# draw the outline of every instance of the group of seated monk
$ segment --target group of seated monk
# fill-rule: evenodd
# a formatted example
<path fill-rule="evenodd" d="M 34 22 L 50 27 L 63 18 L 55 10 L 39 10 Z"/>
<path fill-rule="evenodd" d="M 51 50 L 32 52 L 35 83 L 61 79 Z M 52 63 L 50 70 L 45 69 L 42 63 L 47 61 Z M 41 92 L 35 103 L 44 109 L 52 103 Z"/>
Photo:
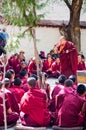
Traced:
<path fill-rule="evenodd" d="M 42 51 L 40 55 L 39 54 L 41 60 L 40 67 L 41 71 L 40 76 L 40 84 L 39 86 L 39 81 L 37 75 L 37 69 L 36 62 L 35 58 L 31 58 L 28 63 L 25 60 L 24 52 L 20 52 L 19 54 L 16 53 L 9 58 L 6 67 L 5 79 L 3 76 L 3 67 L 1 62 L 0 71 L 0 121 L 0 126 L 4 126 L 3 104 L 3 100 L 2 96 L 4 92 L 4 86 L 5 88 L 5 97 L 7 120 L 7 125 L 9 125 L 13 123 L 16 123 L 19 118 L 20 120 L 22 125 L 27 126 L 31 126 L 35 127 L 46 126 L 44 127 L 55 125 L 63 127 L 72 127 L 81 126 L 86 127 L 86 86 L 83 84 L 77 84 L 76 76 L 72 75 L 68 78 L 60 73 L 60 62 L 59 55 L 55 53 L 51 53 L 52 51 L 48 54 L 47 55 L 47 59 Z M 51 94 L 50 88 L 50 84 L 46 83 L 46 81 L 48 77 L 53 77 L 57 78 L 57 82 L 56 85 L 52 91 L 52 93 Z M 85 65 L 82 57 L 80 53 L 78 57 L 79 59 L 79 70 L 85 70 Z"/>
<path fill-rule="evenodd" d="M 4 126 L 3 104 L 3 100 L 2 96 L 4 91 L 5 93 L 6 113 L 7 120 L 7 124 L 9 125 L 13 123 L 16 123 L 19 118 L 20 120 L 22 125 L 26 126 L 39 127 L 43 126 L 46 127 L 50 126 L 55 125 L 63 127 L 74 127 L 81 126 L 86 127 L 86 86 L 83 84 L 78 84 L 77 86 L 76 76 L 72 75 L 68 78 L 67 79 L 65 75 L 61 75 L 57 78 L 57 82 L 50 96 L 50 85 L 46 83 L 47 75 L 45 72 L 42 72 L 40 78 L 41 76 L 40 80 L 41 86 L 39 86 L 39 81 L 36 75 L 32 73 L 29 77 L 26 70 L 22 70 L 19 74 L 20 76 L 15 78 L 15 74 L 14 70 L 10 69 L 5 73 L 5 78 L 0 81 L 0 126 Z"/>
<path fill-rule="evenodd" d="M 24 54 L 21 54 L 25 52 L 23 52 L 18 53 L 20 54 L 16 53 L 9 58 L 6 66 L 6 70 L 13 69 L 15 72 L 16 77 L 18 77 L 22 70 L 28 71 L 27 72 L 29 76 L 33 74 L 37 74 L 37 68 L 36 61 L 35 57 L 31 58 L 28 62 L 26 62 Z M 54 53 L 53 54 L 51 50 L 50 53 L 46 54 L 48 55 L 46 57 L 44 53 L 42 50 L 40 55 L 39 53 L 40 61 L 40 69 L 41 71 L 46 73 L 49 76 L 47 77 L 51 77 L 58 78 L 60 76 L 61 72 L 61 68 L 59 54 Z M 83 58 L 81 54 L 79 54 L 78 57 L 78 70 L 86 70 L 85 61 L 84 59 L 83 61 Z M 3 72 L 3 67 L 0 67 L 0 72 Z M 0 66 L 2 66 L 2 63 L 0 63 Z"/>

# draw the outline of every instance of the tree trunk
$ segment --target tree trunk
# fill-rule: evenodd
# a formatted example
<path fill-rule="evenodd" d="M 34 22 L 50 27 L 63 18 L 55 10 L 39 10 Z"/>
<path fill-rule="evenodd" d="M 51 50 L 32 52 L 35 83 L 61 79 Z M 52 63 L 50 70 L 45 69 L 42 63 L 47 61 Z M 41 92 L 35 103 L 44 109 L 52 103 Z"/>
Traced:
<path fill-rule="evenodd" d="M 34 53 L 36 60 L 37 71 L 38 83 L 39 87 L 41 88 L 41 82 L 40 78 L 41 70 L 41 62 L 39 57 L 37 48 L 36 43 L 36 33 L 34 28 L 31 29 L 32 35 L 34 46 Z"/>
<path fill-rule="evenodd" d="M 72 0 L 72 4 L 70 5 L 68 1 L 69 0 L 64 0 L 64 1 L 68 7 L 70 12 L 70 19 L 68 25 L 65 26 L 64 24 L 62 28 L 60 28 L 60 32 L 63 36 L 64 34 L 67 39 L 68 40 L 72 41 L 75 45 L 78 51 L 80 51 L 81 47 L 81 43 L 80 45 L 81 41 L 81 37 L 79 36 L 81 36 L 80 29 L 80 14 L 83 2 L 83 0 Z"/>

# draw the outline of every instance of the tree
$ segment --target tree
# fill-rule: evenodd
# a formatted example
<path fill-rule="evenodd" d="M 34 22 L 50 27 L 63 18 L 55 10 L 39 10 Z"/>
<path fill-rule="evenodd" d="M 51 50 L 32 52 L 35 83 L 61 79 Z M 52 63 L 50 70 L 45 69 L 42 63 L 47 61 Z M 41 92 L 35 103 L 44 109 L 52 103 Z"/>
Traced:
<path fill-rule="evenodd" d="M 39 10 L 43 8 L 44 7 L 45 7 L 47 0 L 42 1 L 38 0 L 8 0 L 10 1 L 6 0 L 1 0 L 2 2 L 3 9 L 2 7 L 1 10 L 4 15 L 4 16 L 9 24 L 11 24 L 16 25 L 20 27 L 25 26 L 27 26 L 27 29 L 22 33 L 25 34 L 27 32 L 29 32 L 33 39 L 34 47 L 34 52 L 36 59 L 37 70 L 37 74 L 39 81 L 39 87 L 40 85 L 40 62 L 38 54 L 38 51 L 36 45 L 36 36 L 35 27 L 36 27 L 38 22 L 39 22 L 42 17 L 43 19 L 44 14 L 38 13 L 36 12 Z"/>
<path fill-rule="evenodd" d="M 64 35 L 67 39 L 68 40 L 72 41 L 75 45 L 76 46 L 78 51 L 80 51 L 81 47 L 81 43 L 80 45 L 81 39 L 80 24 L 80 15 L 82 7 L 82 5 L 84 5 L 86 5 L 86 4 L 86 0 L 57 0 L 59 1 L 53 0 L 53 2 L 57 2 L 55 3 L 60 2 L 61 2 L 65 3 L 69 10 L 70 16 L 69 21 L 67 25 L 63 23 L 59 30 L 60 30 L 61 35 Z M 86 8 L 86 6 L 85 6 L 85 10 Z M 51 2 L 52 4 L 52 1 Z"/>
<path fill-rule="evenodd" d="M 64 25 L 60 28 L 60 32 L 63 36 L 64 34 L 67 39 L 68 40 L 72 41 L 75 45 L 76 46 L 78 51 L 80 51 L 81 47 L 80 41 L 81 39 L 80 35 L 81 37 L 80 28 L 80 15 L 82 7 L 83 1 L 84 0 L 71 0 L 73 1 L 68 0 L 64 0 L 64 1 L 69 9 L 70 15 L 70 17 L 68 25 L 62 24 Z"/>

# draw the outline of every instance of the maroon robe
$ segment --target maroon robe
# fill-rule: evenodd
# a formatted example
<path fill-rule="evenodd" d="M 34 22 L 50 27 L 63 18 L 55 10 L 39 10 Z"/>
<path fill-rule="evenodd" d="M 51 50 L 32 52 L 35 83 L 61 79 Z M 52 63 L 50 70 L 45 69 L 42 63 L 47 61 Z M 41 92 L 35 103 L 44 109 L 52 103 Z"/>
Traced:
<path fill-rule="evenodd" d="M 43 62 L 42 72 L 48 73 L 47 74 L 48 76 L 53 77 L 52 72 L 52 68 L 51 70 L 52 63 L 55 61 L 52 60 L 50 64 L 49 64 L 48 60 L 47 60 Z M 49 71 L 49 69 L 50 69 L 50 70 Z"/>
<path fill-rule="evenodd" d="M 52 65 L 52 67 L 51 65 L 53 77 L 58 77 L 60 74 L 60 63 L 58 64 L 57 65 L 56 60 Z"/>
<path fill-rule="evenodd" d="M 58 97 L 57 102 L 56 108 L 57 112 L 58 112 L 62 105 L 65 97 L 65 95 L 67 95 L 71 93 L 75 93 L 75 92 L 74 88 L 70 87 L 64 87 L 64 88 L 60 90 L 57 96 Z"/>
<path fill-rule="evenodd" d="M 7 111 L 10 107 L 10 104 L 9 99 L 7 94 L 5 94 L 5 99 L 6 103 L 5 101 L 6 105 L 6 113 L 7 121 L 7 125 L 12 125 L 10 124 L 16 123 L 17 119 L 18 121 L 19 115 L 19 114 L 15 112 L 14 112 L 10 114 L 7 113 Z M 3 105 L 2 92 L 0 92 L 0 126 L 4 126 L 4 120 L 3 109 Z"/>
<path fill-rule="evenodd" d="M 84 102 L 86 102 L 84 99 L 77 94 L 73 93 L 70 93 L 66 95 L 65 96 L 62 106 L 59 111 L 58 114 L 58 125 L 64 127 L 74 127 L 83 126 L 84 124 L 84 119 L 83 115 L 80 114 L 82 107 Z"/>
<path fill-rule="evenodd" d="M 28 92 L 26 92 L 21 100 L 20 106 L 21 110 L 21 111 L 20 115 L 21 119 L 23 125 L 32 126 L 48 126 L 50 122 L 50 114 L 47 108 L 46 99 L 46 95 L 43 91 L 43 90 L 35 88 L 31 88 Z M 23 111 L 23 115 L 22 113 Z"/>
<path fill-rule="evenodd" d="M 19 76 L 20 68 L 20 63 L 18 58 L 15 59 L 13 56 L 11 57 L 10 58 L 8 61 L 7 69 L 9 69 L 9 68 L 14 70 L 15 71 L 15 75 L 18 76 Z"/>
<path fill-rule="evenodd" d="M 67 78 L 71 75 L 76 75 L 76 73 L 78 65 L 78 54 L 76 49 L 74 45 L 72 45 L 74 44 L 69 41 L 67 41 L 64 47 L 61 52 L 60 51 L 60 47 L 59 45 L 58 49 L 60 53 L 60 58 L 61 68 L 61 74 L 64 74 Z"/>
<path fill-rule="evenodd" d="M 52 98 L 50 101 L 49 106 L 48 107 L 50 111 L 55 112 L 56 111 L 55 100 L 55 96 L 58 95 L 59 92 L 63 89 L 64 89 L 64 85 L 60 84 L 57 84 L 54 88 L 51 94 Z"/>
<path fill-rule="evenodd" d="M 15 85 L 10 88 L 9 89 L 15 96 L 18 103 L 20 103 L 21 99 L 25 92 L 21 87 Z"/>
<path fill-rule="evenodd" d="M 29 90 L 27 80 L 27 78 L 23 77 L 21 79 L 22 84 L 21 88 L 26 92 Z"/>
<path fill-rule="evenodd" d="M 85 63 L 83 62 L 79 62 L 78 65 L 78 70 L 86 70 Z"/>
<path fill-rule="evenodd" d="M 13 112 L 15 112 L 19 113 L 19 107 L 16 99 L 14 94 L 8 89 L 10 88 L 6 89 L 5 87 L 5 92 L 8 96 L 10 104 L 10 106 Z"/>
<path fill-rule="evenodd" d="M 37 74 L 37 70 L 36 63 L 33 62 L 35 61 L 30 61 L 30 62 L 28 66 L 28 72 L 30 75 L 33 74 Z"/>

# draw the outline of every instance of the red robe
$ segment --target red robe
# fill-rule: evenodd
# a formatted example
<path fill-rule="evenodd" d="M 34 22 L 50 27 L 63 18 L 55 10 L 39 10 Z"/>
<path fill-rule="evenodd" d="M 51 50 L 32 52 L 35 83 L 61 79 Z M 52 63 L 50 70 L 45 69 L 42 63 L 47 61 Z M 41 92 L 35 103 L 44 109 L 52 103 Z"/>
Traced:
<path fill-rule="evenodd" d="M 31 61 L 28 66 L 28 72 L 30 75 L 33 74 L 37 74 L 37 70 L 36 63 L 35 63 L 32 61 Z"/>
<path fill-rule="evenodd" d="M 55 86 L 51 94 L 52 98 L 50 101 L 48 108 L 51 110 L 49 111 L 55 112 L 56 111 L 55 100 L 55 96 L 58 95 L 59 92 L 63 89 L 64 89 L 64 85 L 59 84 Z"/>
<path fill-rule="evenodd" d="M 51 68 L 52 64 L 54 61 L 52 60 L 50 64 L 49 64 L 48 60 L 47 60 L 43 62 L 42 72 L 48 73 L 46 74 L 50 77 L 53 77 L 52 70 Z M 49 69 L 50 69 L 50 70 L 49 71 Z"/>
<path fill-rule="evenodd" d="M 7 68 L 5 69 L 13 69 L 15 72 L 16 76 L 19 76 L 20 68 L 20 63 L 18 57 L 16 60 L 13 56 L 9 58 L 11 59 L 8 60 Z"/>
<path fill-rule="evenodd" d="M 60 74 L 60 63 L 58 64 L 55 62 L 53 62 L 52 67 L 51 65 L 53 77 L 58 77 Z"/>
<path fill-rule="evenodd" d="M 9 89 L 15 96 L 18 103 L 20 103 L 21 99 L 25 92 L 21 87 L 15 85 L 10 88 Z"/>
<path fill-rule="evenodd" d="M 46 94 L 42 92 L 44 91 L 40 90 L 42 89 L 32 88 L 27 92 L 26 92 L 21 100 L 20 106 L 21 110 L 21 114 L 20 114 L 22 122 L 23 125 L 32 126 L 48 126 L 50 122 L 50 114 L 47 108 L 46 99 Z M 23 111 L 23 116 L 22 114 Z"/>
<path fill-rule="evenodd" d="M 25 77 L 23 77 L 21 78 L 22 84 L 21 88 L 26 92 L 29 90 L 27 80 Z"/>
<path fill-rule="evenodd" d="M 78 65 L 78 70 L 86 70 L 85 63 L 83 62 L 79 62 Z"/>
<path fill-rule="evenodd" d="M 64 127 L 74 127 L 83 126 L 84 124 L 84 118 L 80 113 L 81 110 L 84 102 L 86 102 L 84 99 L 77 94 L 73 93 L 70 93 L 66 95 L 65 96 L 62 106 L 59 111 L 58 114 L 58 125 Z"/>
<path fill-rule="evenodd" d="M 8 96 L 11 108 L 13 112 L 18 112 L 19 114 L 19 107 L 16 99 L 14 94 L 8 89 L 5 89 L 5 92 Z"/>
<path fill-rule="evenodd" d="M 15 112 L 14 112 L 10 114 L 7 113 L 7 111 L 11 106 L 10 107 L 10 102 L 7 94 L 5 94 L 5 99 L 6 103 L 5 101 L 6 105 L 6 113 L 7 121 L 7 125 L 13 125 L 11 124 L 16 123 L 17 119 L 18 121 L 19 115 L 19 114 Z M 4 126 L 4 120 L 3 109 L 3 105 L 2 92 L 0 92 L 0 126 Z"/>
<path fill-rule="evenodd" d="M 65 75 L 67 78 L 71 75 L 76 75 L 76 73 L 78 65 L 78 54 L 76 49 L 74 45 L 72 45 L 74 44 L 69 41 L 67 41 L 64 47 L 61 52 L 60 51 L 60 47 L 59 45 L 58 49 L 60 53 L 60 59 L 61 67 L 61 73 Z"/>

